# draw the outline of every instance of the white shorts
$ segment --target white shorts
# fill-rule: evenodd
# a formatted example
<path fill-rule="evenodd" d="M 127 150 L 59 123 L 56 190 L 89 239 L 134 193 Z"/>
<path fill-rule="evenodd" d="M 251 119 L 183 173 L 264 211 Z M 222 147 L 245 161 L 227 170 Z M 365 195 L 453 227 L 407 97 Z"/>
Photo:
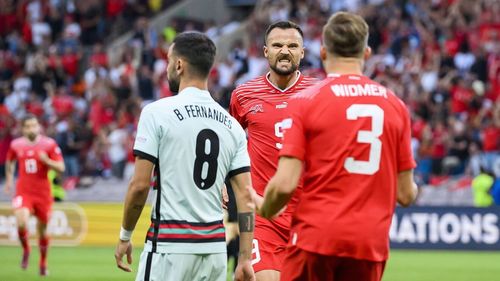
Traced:
<path fill-rule="evenodd" d="M 207 254 L 179 254 L 157 253 L 142 251 L 140 258 L 139 267 L 137 272 L 136 281 L 213 281 L 226 281 L 227 269 L 227 253 Z"/>

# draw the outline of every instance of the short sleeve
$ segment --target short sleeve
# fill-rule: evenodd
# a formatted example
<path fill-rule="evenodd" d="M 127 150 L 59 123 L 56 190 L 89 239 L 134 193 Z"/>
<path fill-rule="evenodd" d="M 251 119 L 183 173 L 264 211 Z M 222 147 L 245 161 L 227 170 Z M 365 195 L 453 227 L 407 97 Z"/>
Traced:
<path fill-rule="evenodd" d="M 63 158 L 62 153 L 60 148 L 55 141 L 54 141 L 50 148 L 50 149 L 48 153 L 49 158 L 55 161 L 63 161 Z"/>
<path fill-rule="evenodd" d="M 146 106 L 142 111 L 139 119 L 137 131 L 133 151 L 135 156 L 139 156 L 148 160 L 153 163 L 157 162 L 158 155 L 159 141 L 159 136 L 153 114 L 151 111 L 151 107 Z"/>
<path fill-rule="evenodd" d="M 247 149 L 247 141 L 245 133 L 242 128 L 238 128 L 238 140 L 237 144 L 236 151 L 230 165 L 228 176 L 230 178 L 242 173 L 246 172 L 250 172 L 250 160 Z"/>
<path fill-rule="evenodd" d="M 247 128 L 247 123 L 244 111 L 239 102 L 237 97 L 236 96 L 236 91 L 233 91 L 230 102 L 229 111 L 230 115 L 231 115 L 239 122 L 244 129 Z"/>
<path fill-rule="evenodd" d="M 398 172 L 404 171 L 412 169 L 416 167 L 416 163 L 413 157 L 411 146 L 411 128 L 410 119 L 408 111 L 404 105 L 401 105 L 404 107 L 402 111 L 403 129 L 400 140 L 399 144 L 398 159 Z"/>
<path fill-rule="evenodd" d="M 300 99 L 291 99 L 289 103 L 289 118 L 285 119 L 282 123 L 284 131 L 283 146 L 279 153 L 280 156 L 287 156 L 299 159 L 303 161 L 305 156 L 305 139 L 304 108 L 303 104 L 304 100 Z"/>
<path fill-rule="evenodd" d="M 17 155 L 14 149 L 13 150 L 13 145 L 12 142 L 9 146 L 9 148 L 6 155 L 6 161 L 13 161 L 17 160 Z"/>

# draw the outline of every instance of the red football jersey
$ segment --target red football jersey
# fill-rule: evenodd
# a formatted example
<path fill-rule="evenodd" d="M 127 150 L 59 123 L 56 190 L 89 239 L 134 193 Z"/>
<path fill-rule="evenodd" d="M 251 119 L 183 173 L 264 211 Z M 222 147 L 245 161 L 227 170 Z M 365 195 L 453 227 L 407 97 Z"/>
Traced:
<path fill-rule="evenodd" d="M 304 76 L 298 71 L 298 77 L 295 83 L 286 89 L 282 90 L 274 86 L 269 80 L 270 73 L 266 74 L 239 86 L 233 91 L 230 104 L 230 114 L 235 117 L 242 126 L 248 133 L 248 150 L 251 161 L 251 165 L 252 183 L 254 188 L 259 195 L 263 196 L 265 187 L 270 179 L 275 173 L 277 168 L 279 150 L 282 146 L 283 129 L 282 124 L 283 119 L 288 116 L 287 110 L 288 102 L 290 96 L 318 82 L 315 78 Z M 298 191 L 287 207 L 287 213 L 291 214 L 298 199 Z"/>
<path fill-rule="evenodd" d="M 279 156 L 290 156 L 303 160 L 305 165 L 303 193 L 292 219 L 291 243 L 304 250 L 325 255 L 342 256 L 375 261 L 383 261 L 388 258 L 389 242 L 388 232 L 396 203 L 397 185 L 397 176 L 399 172 L 412 169 L 416 166 L 411 149 L 411 130 L 409 114 L 405 104 L 389 90 L 364 76 L 354 75 L 331 75 L 320 83 L 296 95 L 289 100 L 291 118 L 284 121 L 285 128 L 284 143 Z"/>
<path fill-rule="evenodd" d="M 45 136 L 39 136 L 35 142 L 30 142 L 26 137 L 21 137 L 16 139 L 11 142 L 7 155 L 7 161 L 18 161 L 18 174 L 19 174 L 16 186 L 16 195 L 20 194 L 24 195 L 40 197 L 51 197 L 51 192 L 50 185 L 47 174 L 49 169 L 50 168 L 39 160 L 39 152 L 45 152 L 51 160 L 59 161 L 63 160 L 60 148 L 54 140 Z"/>

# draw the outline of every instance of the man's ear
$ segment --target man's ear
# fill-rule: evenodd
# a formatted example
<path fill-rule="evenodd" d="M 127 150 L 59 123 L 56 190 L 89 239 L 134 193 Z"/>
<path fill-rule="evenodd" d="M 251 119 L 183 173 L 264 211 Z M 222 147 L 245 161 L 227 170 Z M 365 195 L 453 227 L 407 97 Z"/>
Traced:
<path fill-rule="evenodd" d="M 268 58 L 268 47 L 264 45 L 263 48 L 263 53 L 265 58 Z"/>
<path fill-rule="evenodd" d="M 324 45 L 322 45 L 320 49 L 320 57 L 321 61 L 325 61 L 327 57 L 327 51 Z"/>
<path fill-rule="evenodd" d="M 180 75 L 184 72 L 186 65 L 185 61 L 181 58 L 180 58 L 176 60 L 175 71 L 176 69 L 177 75 Z"/>
<path fill-rule="evenodd" d="M 364 51 L 364 53 L 363 57 L 365 61 L 367 60 L 371 57 L 372 51 L 371 47 L 367 46 Z"/>

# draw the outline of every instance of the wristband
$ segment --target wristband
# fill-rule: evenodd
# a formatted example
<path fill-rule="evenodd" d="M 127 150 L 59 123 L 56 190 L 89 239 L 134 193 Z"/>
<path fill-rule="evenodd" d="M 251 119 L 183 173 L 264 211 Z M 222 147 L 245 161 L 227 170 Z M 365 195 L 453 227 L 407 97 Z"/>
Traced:
<path fill-rule="evenodd" d="M 125 229 L 122 227 L 121 226 L 120 235 L 120 240 L 125 241 L 129 241 L 131 238 L 133 231 L 134 230 L 129 231 Z"/>

